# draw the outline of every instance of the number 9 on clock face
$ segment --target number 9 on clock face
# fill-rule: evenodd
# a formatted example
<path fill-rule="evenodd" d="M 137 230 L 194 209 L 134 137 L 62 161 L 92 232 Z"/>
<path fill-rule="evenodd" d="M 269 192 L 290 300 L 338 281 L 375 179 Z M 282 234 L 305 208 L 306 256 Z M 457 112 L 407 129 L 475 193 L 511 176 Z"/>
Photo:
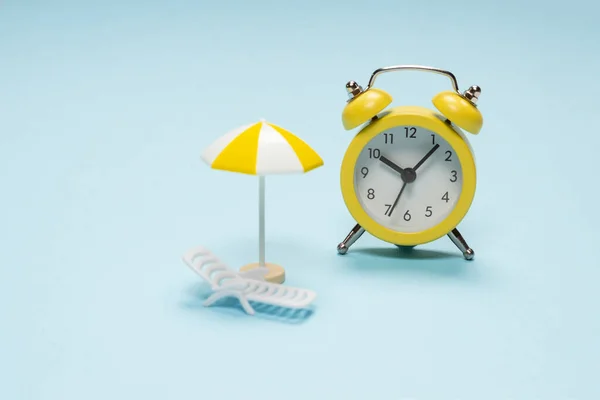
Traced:
<path fill-rule="evenodd" d="M 355 165 L 354 174 L 354 185 L 357 199 L 365 212 L 380 225 L 396 232 L 407 233 L 421 232 L 432 228 L 444 221 L 452 212 L 456 205 L 462 192 L 463 178 L 460 160 L 454 148 L 441 136 L 433 131 L 417 126 L 396 126 L 374 136 L 361 150 Z"/>

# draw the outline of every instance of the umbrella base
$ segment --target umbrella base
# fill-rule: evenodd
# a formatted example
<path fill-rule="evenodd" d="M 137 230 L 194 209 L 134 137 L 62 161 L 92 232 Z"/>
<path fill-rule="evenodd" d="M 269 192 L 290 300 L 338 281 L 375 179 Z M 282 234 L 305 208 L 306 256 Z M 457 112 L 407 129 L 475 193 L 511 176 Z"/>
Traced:
<path fill-rule="evenodd" d="M 265 266 L 268 270 L 268 271 L 264 278 L 267 281 L 273 283 L 282 284 L 285 280 L 285 271 L 283 267 L 279 265 L 271 263 L 266 263 Z M 243 272 L 250 270 L 255 269 L 259 267 L 259 263 L 252 263 L 244 266 L 239 269 Z"/>

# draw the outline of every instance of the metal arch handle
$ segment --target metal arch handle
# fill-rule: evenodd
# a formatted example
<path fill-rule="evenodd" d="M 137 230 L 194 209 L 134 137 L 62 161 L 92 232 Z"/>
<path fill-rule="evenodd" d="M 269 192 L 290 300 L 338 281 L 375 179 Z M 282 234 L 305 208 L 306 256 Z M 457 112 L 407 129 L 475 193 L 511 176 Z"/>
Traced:
<path fill-rule="evenodd" d="M 453 88 L 456 92 L 460 94 L 456 77 L 449 71 L 444 70 L 437 68 L 427 66 L 413 65 L 394 65 L 396 66 L 391 66 L 380 68 L 374 71 L 365 90 L 367 90 L 372 87 L 374 83 L 377 76 L 384 73 L 403 70 L 417 70 L 431 72 L 447 76 L 451 80 Z"/>

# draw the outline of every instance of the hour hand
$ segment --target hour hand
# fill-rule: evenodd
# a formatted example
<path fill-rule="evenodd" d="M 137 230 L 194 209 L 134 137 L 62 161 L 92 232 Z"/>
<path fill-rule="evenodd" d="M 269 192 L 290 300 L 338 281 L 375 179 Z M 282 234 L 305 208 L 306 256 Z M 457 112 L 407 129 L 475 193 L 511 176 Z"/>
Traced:
<path fill-rule="evenodd" d="M 402 174 L 404 170 L 399 166 L 390 160 L 385 157 L 386 156 L 381 155 L 379 158 L 379 160 L 397 172 L 401 174 Z"/>

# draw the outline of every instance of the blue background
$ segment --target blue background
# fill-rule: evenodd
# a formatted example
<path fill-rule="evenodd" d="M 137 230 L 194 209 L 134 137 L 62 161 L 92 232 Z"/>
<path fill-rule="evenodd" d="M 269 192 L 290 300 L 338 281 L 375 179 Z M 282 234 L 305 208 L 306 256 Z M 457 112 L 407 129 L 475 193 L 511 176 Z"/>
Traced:
<path fill-rule="evenodd" d="M 597 399 L 600 346 L 598 234 L 598 69 L 598 7 L 594 2 L 354 1 L 90 1 L 12 1 L 0 3 L 0 398 L 8 400 L 137 399 L 464 399 Z M 459 228 L 476 253 L 474 262 L 466 262 L 445 236 L 406 257 L 366 233 L 343 258 L 334 250 L 353 225 L 339 192 L 339 164 L 354 132 L 343 131 L 340 116 L 346 100 L 345 83 L 352 78 L 365 86 L 374 69 L 392 64 L 423 64 L 453 70 L 462 89 L 474 84 L 482 86 L 480 108 L 486 121 L 480 136 L 469 136 L 477 157 L 479 178 L 474 204 Z M 285 266 L 289 285 L 311 288 L 319 294 L 312 313 L 284 317 L 265 313 L 247 317 L 232 301 L 210 309 L 201 306 L 206 290 L 180 259 L 187 248 L 204 245 L 234 268 L 258 260 L 257 178 L 211 170 L 199 160 L 201 151 L 224 132 L 263 117 L 296 133 L 322 155 L 326 165 L 306 175 L 267 177 L 267 260 Z M 376 84 L 394 95 L 395 104 L 431 105 L 430 98 L 451 86 L 446 77 L 407 72 L 379 77 Z"/>

